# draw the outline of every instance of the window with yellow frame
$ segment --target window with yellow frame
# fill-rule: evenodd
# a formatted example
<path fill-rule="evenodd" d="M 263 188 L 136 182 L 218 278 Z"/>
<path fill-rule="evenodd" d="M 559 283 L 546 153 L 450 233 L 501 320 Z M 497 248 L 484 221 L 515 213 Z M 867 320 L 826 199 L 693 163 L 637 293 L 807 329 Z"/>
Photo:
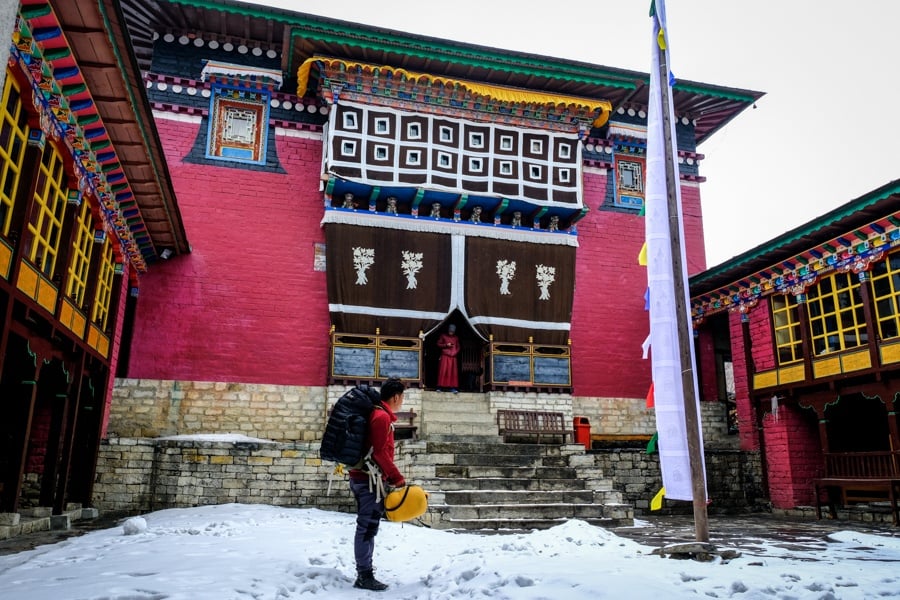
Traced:
<path fill-rule="evenodd" d="M 775 295 L 770 299 L 777 357 L 779 365 L 792 363 L 803 359 L 802 348 L 802 338 L 799 317 L 799 311 L 796 297 L 792 295 Z"/>
<path fill-rule="evenodd" d="M 819 283 L 809 288 L 807 304 L 808 309 L 811 341 L 814 354 L 819 355 L 860 346 L 868 342 L 868 338 L 858 276 L 853 273 L 836 273 L 820 279 Z"/>
<path fill-rule="evenodd" d="M 62 156 L 51 143 L 44 147 L 38 171 L 34 194 L 34 205 L 28 225 L 28 233 L 24 255 L 47 277 L 52 277 L 54 273 L 59 249 L 63 218 L 67 207 L 67 192 L 66 175 Z"/>
<path fill-rule="evenodd" d="M 873 265 L 871 277 L 876 320 L 880 339 L 887 339 L 900 337 L 900 252 L 893 252 L 884 260 Z"/>
<path fill-rule="evenodd" d="M 28 133 L 27 114 L 21 98 L 20 89 L 13 76 L 7 71 L 0 108 L 0 159 L 0 234 L 8 237 L 11 224 L 12 212 L 20 181 Z"/>
<path fill-rule="evenodd" d="M 86 299 L 85 295 L 94 243 L 93 220 L 88 201 L 83 201 L 80 206 L 78 215 L 75 225 L 74 237 L 71 258 L 69 262 L 65 295 L 79 308 L 83 308 Z"/>
<path fill-rule="evenodd" d="M 91 317 L 91 321 L 103 331 L 106 331 L 109 315 L 115 266 L 114 265 L 113 248 L 111 243 L 107 237 L 103 246 L 97 284 L 96 294 Z"/>

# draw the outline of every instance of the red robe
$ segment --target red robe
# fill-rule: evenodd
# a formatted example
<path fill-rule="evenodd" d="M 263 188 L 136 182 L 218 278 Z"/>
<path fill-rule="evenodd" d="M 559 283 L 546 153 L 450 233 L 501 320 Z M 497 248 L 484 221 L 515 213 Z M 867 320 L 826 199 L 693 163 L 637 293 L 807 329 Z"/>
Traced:
<path fill-rule="evenodd" d="M 454 334 L 444 333 L 439 338 L 437 343 L 441 351 L 437 382 L 437 387 L 442 388 L 458 388 L 458 381 L 457 356 L 459 352 L 459 338 Z"/>

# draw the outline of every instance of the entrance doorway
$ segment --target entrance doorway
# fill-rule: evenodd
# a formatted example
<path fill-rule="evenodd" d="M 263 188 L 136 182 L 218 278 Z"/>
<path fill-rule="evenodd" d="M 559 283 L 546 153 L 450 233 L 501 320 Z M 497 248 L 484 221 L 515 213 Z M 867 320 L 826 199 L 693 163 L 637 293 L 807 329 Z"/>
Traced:
<path fill-rule="evenodd" d="M 485 342 L 478 335 L 465 318 L 459 311 L 455 310 L 435 329 L 424 339 L 424 384 L 427 389 L 436 389 L 441 350 L 437 345 L 438 338 L 447 331 L 449 325 L 454 325 L 460 345 L 460 351 L 457 356 L 457 367 L 459 390 L 466 392 L 481 392 L 483 385 Z"/>

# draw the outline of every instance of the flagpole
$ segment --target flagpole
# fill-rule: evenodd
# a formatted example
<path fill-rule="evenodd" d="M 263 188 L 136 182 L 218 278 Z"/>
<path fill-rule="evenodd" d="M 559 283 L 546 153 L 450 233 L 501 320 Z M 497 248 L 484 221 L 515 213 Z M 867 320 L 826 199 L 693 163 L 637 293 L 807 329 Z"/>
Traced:
<path fill-rule="evenodd" d="M 659 76 L 662 107 L 661 113 L 663 129 L 667 199 L 673 275 L 675 310 L 676 314 L 688 451 L 691 472 L 693 508 L 696 541 L 710 542 L 702 448 L 700 441 L 700 422 L 695 395 L 693 365 L 691 347 L 692 337 L 687 318 L 686 294 L 681 246 L 681 218 L 675 186 L 680 184 L 676 174 L 673 147 L 670 98 L 669 91 L 669 71 L 666 51 L 657 45 L 659 60 Z"/>

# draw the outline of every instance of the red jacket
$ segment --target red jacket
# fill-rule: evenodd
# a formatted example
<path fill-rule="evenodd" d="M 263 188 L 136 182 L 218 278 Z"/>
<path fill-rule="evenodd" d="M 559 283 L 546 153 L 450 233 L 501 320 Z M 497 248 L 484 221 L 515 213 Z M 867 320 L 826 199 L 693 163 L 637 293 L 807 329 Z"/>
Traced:
<path fill-rule="evenodd" d="M 405 485 L 405 480 L 394 462 L 395 446 L 393 424 L 397 419 L 388 406 L 382 405 L 372 410 L 369 423 L 369 437 L 366 444 L 373 448 L 372 457 L 381 470 L 385 481 L 390 485 L 396 487 L 401 487 Z M 353 469 L 349 474 L 351 479 L 358 480 L 368 479 L 368 474 L 361 470 Z"/>

